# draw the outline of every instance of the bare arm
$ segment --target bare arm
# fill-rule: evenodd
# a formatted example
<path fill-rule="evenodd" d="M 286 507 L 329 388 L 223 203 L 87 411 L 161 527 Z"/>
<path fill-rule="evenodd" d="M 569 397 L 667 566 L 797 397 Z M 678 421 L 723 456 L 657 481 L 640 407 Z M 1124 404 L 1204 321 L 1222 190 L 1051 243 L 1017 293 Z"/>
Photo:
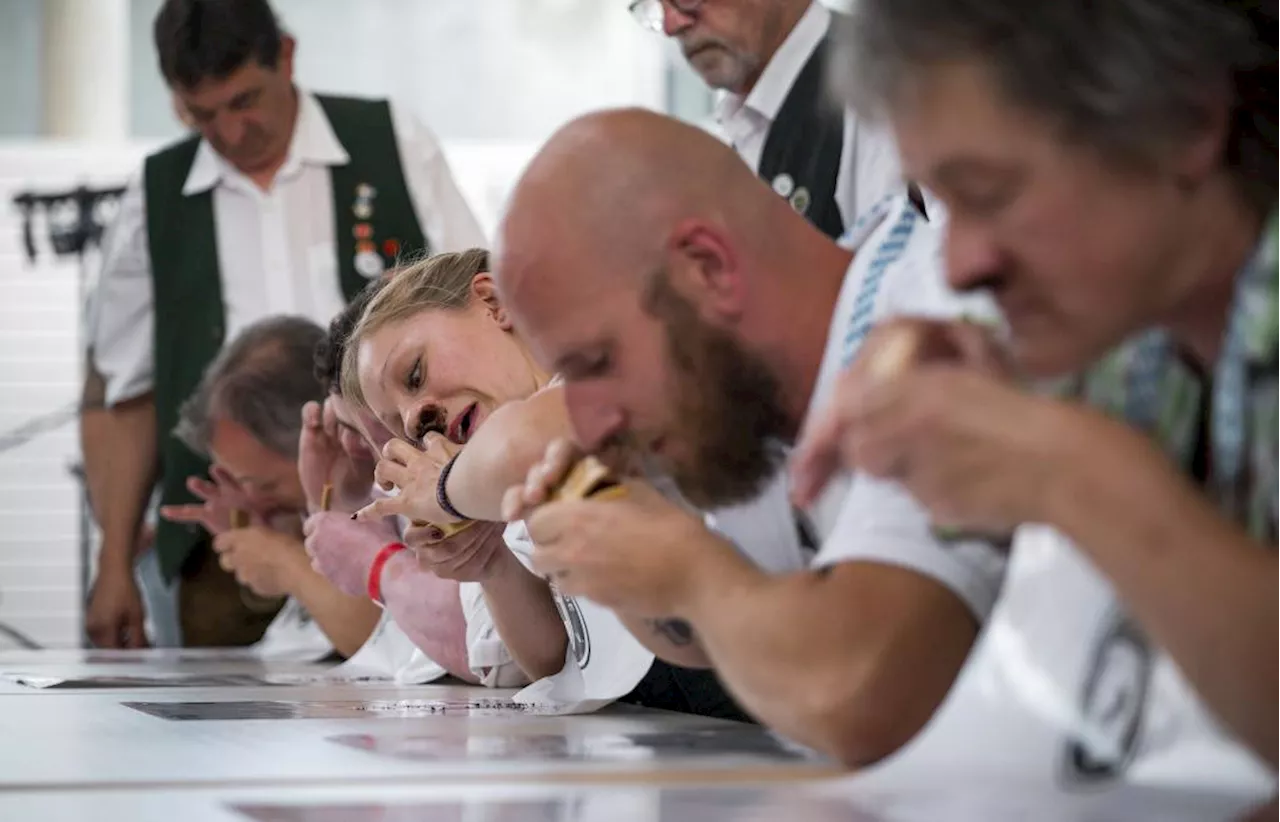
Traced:
<path fill-rule="evenodd" d="M 712 663 L 690 623 L 680 618 L 653 619 L 643 618 L 617 613 L 618 617 L 637 640 L 656 656 L 671 664 L 687 668 L 712 668 Z"/>
<path fill-rule="evenodd" d="M 705 553 L 690 594 L 686 613 L 721 678 L 743 706 L 764 723 L 853 767 L 871 764 L 896 751 L 924 726 L 947 694 L 977 635 L 977 625 L 966 605 L 945 587 L 912 571 L 869 562 L 845 561 L 826 570 L 770 577 L 728 548 Z"/>
<path fill-rule="evenodd" d="M 455 508 L 470 518 L 496 522 L 502 521 L 502 499 L 506 488 L 523 482 L 530 468 L 541 460 L 549 443 L 558 438 L 572 435 L 561 386 L 551 386 L 523 400 L 508 403 L 495 410 L 458 456 L 448 478 L 447 493 Z"/>
<path fill-rule="evenodd" d="M 467 646 L 467 629 L 459 597 L 459 584 L 455 581 L 442 579 L 431 573 L 420 569 L 410 553 L 404 552 L 394 556 L 386 565 L 381 582 L 385 605 L 400 628 L 418 648 L 452 675 L 474 684 L 478 681 L 470 668 Z"/>
<path fill-rule="evenodd" d="M 155 405 L 151 394 L 106 409 L 102 403 L 101 378 L 91 372 L 85 386 L 84 408 L 80 420 L 80 436 L 90 503 L 103 534 L 97 579 L 86 615 L 86 627 L 93 642 L 100 647 L 137 647 L 144 644 L 141 603 L 132 573 L 139 528 L 158 474 Z"/>
<path fill-rule="evenodd" d="M 297 599 L 316 622 L 339 654 L 349 659 L 367 641 L 380 618 L 380 608 L 366 598 L 350 596 L 340 591 L 326 579 L 311 568 L 302 553 L 299 566 L 290 585 L 290 593 Z"/>
<path fill-rule="evenodd" d="M 1049 520 L 1071 538 L 1111 581 L 1130 612 L 1158 645 L 1166 649 L 1211 708 L 1251 748 L 1275 767 L 1277 760 L 1277 547 L 1262 545 L 1222 517 L 1203 495 L 1137 436 L 1123 439 L 1129 447 L 1073 449 L 1085 458 L 1069 460 L 1068 486 L 1052 496 Z"/>
<path fill-rule="evenodd" d="M 556 674 L 564 667 L 568 645 L 567 635 L 547 582 L 527 569 L 504 545 L 494 558 L 488 577 L 481 581 L 483 593 L 495 626 L 513 660 L 532 681 Z"/>

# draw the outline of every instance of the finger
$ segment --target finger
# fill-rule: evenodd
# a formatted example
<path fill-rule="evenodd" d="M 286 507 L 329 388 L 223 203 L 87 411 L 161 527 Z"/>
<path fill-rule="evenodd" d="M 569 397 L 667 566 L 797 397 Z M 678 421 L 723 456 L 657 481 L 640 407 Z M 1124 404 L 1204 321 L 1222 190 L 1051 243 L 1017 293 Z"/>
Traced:
<path fill-rule="evenodd" d="M 227 469 L 220 465 L 215 463 L 210 470 L 210 475 L 217 486 L 221 489 L 236 492 L 241 492 L 241 487 L 239 483 L 235 478 Z"/>
<path fill-rule="evenodd" d="M 810 505 L 840 467 L 840 439 L 844 431 L 842 417 L 837 406 L 827 405 L 803 432 L 791 458 L 790 474 L 793 503 L 801 507 Z"/>
<path fill-rule="evenodd" d="M 357 521 L 364 522 L 375 522 L 383 518 L 398 515 L 407 515 L 407 504 L 400 496 L 379 499 L 360 509 L 351 517 Z"/>
<path fill-rule="evenodd" d="M 304 537 L 310 537 L 320 526 L 322 521 L 325 517 L 326 512 L 317 512 L 307 517 L 303 524 L 302 530 Z"/>
<path fill-rule="evenodd" d="M 397 438 L 388 441 L 382 450 L 381 455 L 382 459 L 400 465 L 407 465 L 414 459 L 420 455 L 418 449 L 403 440 Z"/>
<path fill-rule="evenodd" d="M 435 457 L 443 463 L 452 457 L 461 448 L 442 434 L 433 431 L 426 434 L 423 443 L 423 451 Z"/>
<path fill-rule="evenodd" d="M 339 423 L 335 402 L 332 397 L 328 397 L 323 406 L 321 416 L 322 428 L 327 437 L 336 441 Z"/>
<path fill-rule="evenodd" d="M 531 539 L 538 547 L 554 545 L 570 527 L 569 523 L 581 515 L 582 507 L 588 503 L 578 501 L 549 503 L 538 507 L 527 515 L 525 521 Z"/>
<path fill-rule="evenodd" d="M 524 496 L 524 485 L 510 486 L 504 493 L 501 505 L 501 514 L 504 522 L 513 522 L 524 518 L 525 513 Z"/>
<path fill-rule="evenodd" d="M 302 407 L 302 423 L 304 430 L 311 429 L 319 429 L 322 425 L 322 409 L 320 404 L 315 401 L 309 401 Z"/>
<path fill-rule="evenodd" d="M 190 492 L 198 498 L 206 502 L 216 498 L 219 494 L 219 490 L 217 485 L 203 478 L 194 476 L 188 478 L 186 482 L 186 486 Z"/>
<path fill-rule="evenodd" d="M 205 523 L 206 509 L 203 504 L 184 504 L 182 505 L 170 505 L 160 507 L 159 513 L 162 518 L 175 523 Z"/>
<path fill-rule="evenodd" d="M 211 545 L 212 549 L 217 553 L 221 554 L 233 549 L 237 538 L 236 531 L 228 531 L 215 536 Z"/>
<path fill-rule="evenodd" d="M 232 551 L 226 551 L 218 555 L 219 566 L 225 571 L 234 573 L 235 569 L 234 557 Z"/>
<path fill-rule="evenodd" d="M 135 649 L 148 647 L 149 643 L 145 631 L 144 622 L 141 614 L 133 613 L 129 617 L 124 627 L 125 647 Z"/>
<path fill-rule="evenodd" d="M 382 459 L 377 463 L 374 473 L 374 480 L 387 491 L 391 487 L 404 488 L 409 484 L 412 476 L 407 467 L 401 463 L 386 459 Z"/>
<path fill-rule="evenodd" d="M 568 473 L 585 452 L 569 439 L 560 438 L 553 441 L 549 444 L 541 467 L 544 472 L 545 482 L 554 487 L 564 480 Z"/>

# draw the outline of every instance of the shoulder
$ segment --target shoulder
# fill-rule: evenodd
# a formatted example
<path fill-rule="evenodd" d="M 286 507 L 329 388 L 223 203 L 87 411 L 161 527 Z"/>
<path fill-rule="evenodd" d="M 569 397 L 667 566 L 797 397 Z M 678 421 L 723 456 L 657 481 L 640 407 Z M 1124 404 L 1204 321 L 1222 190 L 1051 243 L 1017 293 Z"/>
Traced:
<path fill-rule="evenodd" d="M 141 178 L 145 180 L 161 173 L 182 174 L 182 178 L 177 181 L 180 186 L 184 181 L 186 172 L 193 162 L 202 139 L 199 135 L 191 135 L 175 141 L 151 153 L 144 159 Z"/>

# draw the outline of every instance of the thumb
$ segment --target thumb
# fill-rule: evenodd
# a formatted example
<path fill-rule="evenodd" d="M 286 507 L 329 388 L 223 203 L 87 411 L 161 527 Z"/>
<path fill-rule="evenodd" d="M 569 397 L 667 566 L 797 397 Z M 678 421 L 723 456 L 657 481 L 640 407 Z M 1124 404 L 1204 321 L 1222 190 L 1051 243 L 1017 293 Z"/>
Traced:
<path fill-rule="evenodd" d="M 811 504 L 840 467 L 840 439 L 844 427 L 836 404 L 829 404 L 816 420 L 804 430 L 791 458 L 790 474 L 792 503 L 799 507 L 805 507 Z"/>

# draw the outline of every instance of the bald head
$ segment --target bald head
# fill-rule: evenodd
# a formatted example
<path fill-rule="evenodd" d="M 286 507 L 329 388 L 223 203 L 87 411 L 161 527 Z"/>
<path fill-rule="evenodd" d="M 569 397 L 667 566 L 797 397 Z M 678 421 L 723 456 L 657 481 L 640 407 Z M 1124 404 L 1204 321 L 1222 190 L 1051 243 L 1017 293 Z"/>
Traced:
<path fill-rule="evenodd" d="M 558 131 L 532 161 L 510 198 L 497 240 L 495 270 L 503 294 L 513 298 L 521 292 L 523 275 L 568 258 L 608 260 L 608 264 L 592 267 L 590 272 L 616 279 L 620 274 L 648 274 L 679 222 L 690 219 L 708 220 L 734 239 L 742 253 L 753 253 L 764 228 L 774 236 L 789 223 L 804 221 L 762 183 L 730 148 L 702 130 L 646 110 L 628 109 L 596 113 L 579 118 Z"/>

